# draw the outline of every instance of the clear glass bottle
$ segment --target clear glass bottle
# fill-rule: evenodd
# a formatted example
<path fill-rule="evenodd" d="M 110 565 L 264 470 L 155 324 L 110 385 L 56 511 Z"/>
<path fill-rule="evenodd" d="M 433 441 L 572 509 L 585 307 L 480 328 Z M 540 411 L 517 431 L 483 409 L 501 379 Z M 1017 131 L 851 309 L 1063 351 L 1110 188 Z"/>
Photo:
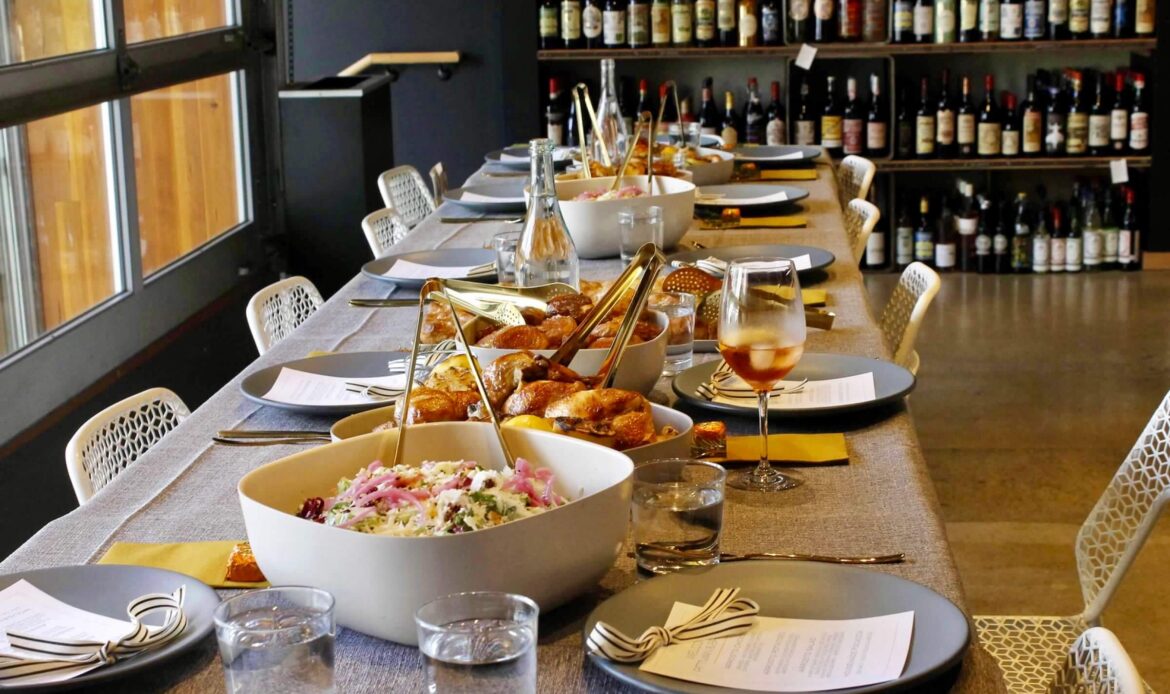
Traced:
<path fill-rule="evenodd" d="M 591 136 L 591 155 L 596 161 L 604 163 L 606 159 L 601 153 L 602 143 L 608 152 L 611 163 L 616 166 L 625 153 L 629 134 L 620 109 L 614 72 L 614 59 L 602 59 L 601 64 L 601 90 L 596 114 L 598 127 L 601 132 L 594 131 Z"/>
<path fill-rule="evenodd" d="M 530 141 L 531 173 L 531 198 L 525 224 L 515 254 L 516 283 L 523 288 L 557 282 L 562 282 L 579 289 L 579 257 L 561 212 L 555 188 L 555 173 L 553 161 L 554 144 L 547 137 Z"/>

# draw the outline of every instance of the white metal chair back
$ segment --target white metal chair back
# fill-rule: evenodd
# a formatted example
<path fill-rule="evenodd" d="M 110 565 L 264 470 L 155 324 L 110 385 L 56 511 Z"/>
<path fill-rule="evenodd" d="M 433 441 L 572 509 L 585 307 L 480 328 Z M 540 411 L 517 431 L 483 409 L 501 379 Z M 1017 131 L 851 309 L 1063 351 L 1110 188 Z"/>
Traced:
<path fill-rule="evenodd" d="M 846 207 L 849 201 L 857 198 L 866 199 L 876 171 L 876 167 L 874 163 L 866 158 L 855 155 L 848 155 L 838 165 L 836 173 L 838 190 L 839 203 L 842 209 Z"/>
<path fill-rule="evenodd" d="M 448 179 L 444 168 L 442 162 L 438 162 L 431 168 L 429 173 L 433 189 L 435 205 L 438 206 L 442 204 L 444 194 L 448 188 Z"/>
<path fill-rule="evenodd" d="M 1080 583 L 1085 601 L 1084 621 L 1091 625 L 1097 624 L 1104 609 L 1156 523 L 1170 496 L 1170 393 L 1166 394 L 1112 480 L 1079 530 L 1075 550 Z"/>
<path fill-rule="evenodd" d="M 916 372 L 918 358 L 914 348 L 916 338 L 928 308 L 941 286 L 941 281 L 937 273 L 921 262 L 913 262 L 904 270 L 894 291 L 881 316 L 880 325 L 885 340 L 894 357 L 894 362 Z"/>
<path fill-rule="evenodd" d="M 78 502 L 82 505 L 190 415 L 188 408 L 174 392 L 165 388 L 153 388 L 111 405 L 91 418 L 78 430 L 67 444 L 65 452 L 66 465 Z"/>
<path fill-rule="evenodd" d="M 866 249 L 867 242 L 880 217 L 880 211 L 877 206 L 863 199 L 851 199 L 844 209 L 844 223 L 846 232 L 849 239 L 855 262 L 860 263 L 862 256 Z"/>
<path fill-rule="evenodd" d="M 1093 627 L 1082 633 L 1073 644 L 1049 689 L 1051 694 L 1144 694 L 1145 685 L 1131 658 L 1113 632 L 1101 627 Z"/>
<path fill-rule="evenodd" d="M 435 211 L 436 206 L 434 197 L 419 173 L 414 167 L 404 165 L 389 170 L 381 174 L 378 179 L 378 186 L 385 205 L 396 210 L 403 222 L 412 229 L 429 214 Z"/>
<path fill-rule="evenodd" d="M 401 220 L 394 209 L 387 207 L 369 214 L 362 220 L 362 228 L 368 243 L 375 258 L 379 258 L 388 254 L 390 248 L 409 234 L 410 230 Z"/>
<path fill-rule="evenodd" d="M 259 291 L 251 298 L 246 309 L 247 321 L 258 351 L 262 355 L 298 327 L 322 305 L 323 298 L 313 283 L 304 277 L 297 276 L 279 281 Z"/>

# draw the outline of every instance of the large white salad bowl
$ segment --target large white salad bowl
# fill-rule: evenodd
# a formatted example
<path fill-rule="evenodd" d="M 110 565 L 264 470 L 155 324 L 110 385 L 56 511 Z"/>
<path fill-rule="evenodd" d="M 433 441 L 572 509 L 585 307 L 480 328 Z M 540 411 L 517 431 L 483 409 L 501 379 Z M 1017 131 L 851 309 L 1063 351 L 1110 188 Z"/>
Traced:
<path fill-rule="evenodd" d="M 690 227 L 694 214 L 695 184 L 677 178 L 654 176 L 652 194 L 635 198 L 600 201 L 595 200 L 575 201 L 574 197 L 586 191 L 608 190 L 615 179 L 611 176 L 556 182 L 556 190 L 562 214 L 580 257 L 590 259 L 618 257 L 620 249 L 618 226 L 618 212 L 628 209 L 642 212 L 652 206 L 661 206 L 663 218 L 663 249 L 674 249 Z M 622 177 L 622 185 L 637 185 L 643 190 L 647 190 L 647 175 Z"/>
<path fill-rule="evenodd" d="M 270 463 L 247 474 L 237 486 L 247 534 L 261 570 L 273 585 L 305 585 L 327 590 L 335 596 L 337 621 L 346 628 L 407 645 L 418 644 L 412 615 L 418 607 L 441 595 L 472 590 L 505 591 L 529 596 L 546 612 L 593 587 L 614 563 L 626 535 L 633 464 L 628 456 L 595 444 L 547 432 L 523 429 L 504 429 L 511 452 L 555 473 L 554 488 L 571 502 L 541 514 L 480 531 L 441 537 L 396 537 L 371 535 L 324 525 L 295 516 L 305 498 L 331 495 L 341 477 L 350 477 L 376 459 L 391 460 L 398 431 L 379 432 L 314 448 Z M 407 430 L 403 460 L 414 465 L 426 460 L 473 460 L 487 467 L 502 468 L 504 461 L 490 424 L 461 422 L 418 425 Z"/>

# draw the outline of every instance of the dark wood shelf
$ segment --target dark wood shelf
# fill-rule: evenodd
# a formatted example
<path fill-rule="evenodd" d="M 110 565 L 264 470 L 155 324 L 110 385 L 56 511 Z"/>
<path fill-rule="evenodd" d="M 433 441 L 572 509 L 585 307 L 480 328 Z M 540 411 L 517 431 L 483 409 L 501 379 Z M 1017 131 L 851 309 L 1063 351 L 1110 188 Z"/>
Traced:
<path fill-rule="evenodd" d="M 875 160 L 878 171 L 891 172 L 940 171 L 1081 169 L 1108 168 L 1112 160 L 1125 159 L 1129 168 L 1149 168 L 1152 163 L 1152 156 L 1118 156 L 1054 157 L 1048 158 L 1042 157 L 951 159 L 917 160 Z"/>
<path fill-rule="evenodd" d="M 1156 48 L 1157 40 L 1153 38 L 1135 39 L 1101 39 L 1054 41 L 1009 41 L 939 44 L 841 43 L 814 45 L 818 50 L 817 56 L 824 58 L 872 57 L 915 55 L 1036 52 L 1043 51 L 1072 51 L 1090 49 L 1110 49 L 1134 51 L 1150 51 Z M 738 47 L 568 50 L 542 50 L 537 52 L 538 61 L 592 60 L 607 58 L 630 60 L 711 59 L 766 57 L 794 57 L 799 51 L 799 45 L 742 48 Z"/>

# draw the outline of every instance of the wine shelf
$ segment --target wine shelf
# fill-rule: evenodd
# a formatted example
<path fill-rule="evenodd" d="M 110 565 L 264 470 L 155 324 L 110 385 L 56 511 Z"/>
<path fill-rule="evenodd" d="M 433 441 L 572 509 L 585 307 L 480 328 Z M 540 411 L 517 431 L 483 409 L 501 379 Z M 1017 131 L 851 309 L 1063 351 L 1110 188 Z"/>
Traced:
<path fill-rule="evenodd" d="M 1012 53 L 1048 51 L 1099 49 L 1122 49 L 1132 51 L 1152 51 L 1158 42 L 1155 38 L 1134 39 L 1098 39 L 1055 41 L 1008 41 L 938 44 L 846 43 L 836 43 L 816 45 L 818 57 L 881 57 L 901 55 Z M 792 57 L 798 53 L 800 45 L 743 47 L 618 49 L 542 50 L 537 52 L 538 61 L 595 60 L 604 58 L 645 60 L 771 57 Z"/>
<path fill-rule="evenodd" d="M 1035 157 L 971 159 L 895 160 L 874 160 L 879 171 L 892 172 L 983 170 L 1033 170 L 1072 169 L 1108 169 L 1111 161 L 1124 158 L 1129 168 L 1149 168 L 1152 163 L 1152 156 L 1089 156 L 1087 157 Z"/>

